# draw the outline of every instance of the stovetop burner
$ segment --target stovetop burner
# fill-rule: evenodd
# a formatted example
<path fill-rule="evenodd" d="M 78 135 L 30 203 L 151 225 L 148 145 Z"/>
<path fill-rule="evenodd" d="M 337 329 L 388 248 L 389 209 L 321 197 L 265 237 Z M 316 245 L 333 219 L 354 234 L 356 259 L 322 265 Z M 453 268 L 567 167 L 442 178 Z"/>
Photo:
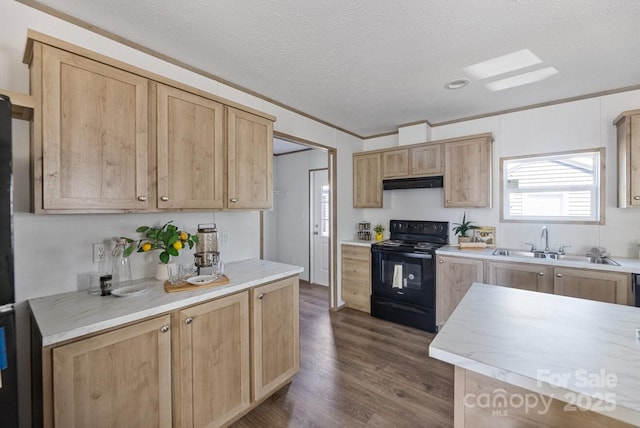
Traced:
<path fill-rule="evenodd" d="M 409 252 L 432 252 L 448 243 L 448 234 L 449 224 L 446 222 L 442 222 L 399 220 L 390 220 L 390 239 L 376 243 L 373 247 L 382 247 L 389 250 Z"/>

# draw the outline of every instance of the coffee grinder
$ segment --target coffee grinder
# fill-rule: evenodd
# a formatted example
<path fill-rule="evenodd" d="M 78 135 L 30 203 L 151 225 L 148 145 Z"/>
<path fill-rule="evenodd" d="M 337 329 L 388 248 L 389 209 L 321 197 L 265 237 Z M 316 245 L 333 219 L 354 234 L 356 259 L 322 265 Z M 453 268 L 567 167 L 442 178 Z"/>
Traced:
<path fill-rule="evenodd" d="M 215 223 L 211 223 L 207 224 L 199 224 L 197 231 L 198 242 L 196 244 L 196 252 L 194 253 L 195 263 L 198 271 L 198 275 L 213 275 L 218 273 L 214 271 L 220 259 L 219 246 L 219 237 L 217 232 Z"/>

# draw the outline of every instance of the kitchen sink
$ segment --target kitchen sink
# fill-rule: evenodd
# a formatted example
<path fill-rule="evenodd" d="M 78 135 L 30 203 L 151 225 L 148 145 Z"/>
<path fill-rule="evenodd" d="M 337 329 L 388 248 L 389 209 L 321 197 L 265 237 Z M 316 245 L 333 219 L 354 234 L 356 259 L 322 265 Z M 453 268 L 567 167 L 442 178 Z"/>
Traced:
<path fill-rule="evenodd" d="M 593 264 L 598 264 L 620 266 L 620 264 L 607 257 L 582 256 L 576 255 L 558 254 L 558 253 L 538 251 L 514 250 L 510 249 L 498 248 L 491 254 L 499 256 L 503 256 L 544 259 L 551 260 L 560 260 Z"/>

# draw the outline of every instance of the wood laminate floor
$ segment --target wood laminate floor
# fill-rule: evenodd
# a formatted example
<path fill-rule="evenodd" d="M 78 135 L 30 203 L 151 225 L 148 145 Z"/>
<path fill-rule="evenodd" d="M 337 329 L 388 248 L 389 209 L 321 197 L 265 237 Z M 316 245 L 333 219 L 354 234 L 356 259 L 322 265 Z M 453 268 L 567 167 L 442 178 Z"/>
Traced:
<path fill-rule="evenodd" d="M 300 282 L 300 347 L 301 369 L 290 385 L 283 388 L 233 425 L 234 428 L 258 427 L 453 427 L 453 366 L 430 358 L 428 354 L 428 345 L 435 335 L 375 318 L 365 313 L 349 309 L 332 312 L 328 310 L 328 288 Z"/>

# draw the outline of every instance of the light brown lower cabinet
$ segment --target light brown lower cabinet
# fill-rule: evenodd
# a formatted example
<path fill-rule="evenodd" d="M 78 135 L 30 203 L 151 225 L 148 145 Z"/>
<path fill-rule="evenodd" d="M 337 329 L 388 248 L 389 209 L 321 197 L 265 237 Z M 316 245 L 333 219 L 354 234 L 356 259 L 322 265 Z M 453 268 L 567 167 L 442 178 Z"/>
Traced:
<path fill-rule="evenodd" d="M 289 381 L 299 370 L 299 289 L 298 276 L 280 280 L 89 337 L 77 339 L 64 344 L 38 348 L 41 339 L 34 325 L 32 338 L 34 397 L 33 426 L 74 428 L 79 427 L 215 427 L 224 426 L 239 418 Z"/>
<path fill-rule="evenodd" d="M 453 257 L 438 255 L 436 258 L 436 325 L 441 328 L 474 282 L 484 282 L 484 262 L 480 259 L 457 257 Z"/>
<path fill-rule="evenodd" d="M 44 425 L 69 428 L 94 427 L 125 427 L 148 426 L 171 427 L 171 343 L 170 316 L 166 315 L 54 348 L 51 353 L 52 371 L 44 375 L 45 387 L 50 384 L 52 396 L 45 396 L 45 405 L 52 414 L 53 421 L 45 419 Z"/>
<path fill-rule="evenodd" d="M 632 301 L 631 292 L 631 275 L 626 273 L 569 268 L 561 268 L 559 267 L 554 269 L 554 294 L 569 296 L 605 302 L 629 305 Z"/>
<path fill-rule="evenodd" d="M 371 309 L 371 258 L 370 256 L 371 250 L 369 246 L 362 246 L 342 244 L 341 279 L 342 297 L 346 307 L 370 313 Z"/>
<path fill-rule="evenodd" d="M 523 263 L 501 262 L 488 261 L 486 264 L 485 278 L 487 283 L 532 291 L 553 293 L 553 267 L 543 265 Z"/>
<path fill-rule="evenodd" d="M 253 362 L 252 370 L 253 374 L 253 402 L 259 402 L 278 389 L 299 371 L 299 291 L 298 276 L 251 289 Z"/>
<path fill-rule="evenodd" d="M 248 409 L 251 404 L 250 393 L 249 303 L 247 291 L 240 293 L 185 309 L 174 315 L 174 321 L 177 325 L 174 343 L 177 352 L 174 357 L 174 366 L 177 370 L 174 374 L 176 385 L 174 392 L 175 401 L 181 405 L 175 405 L 174 426 L 195 427 L 220 426 Z"/>

